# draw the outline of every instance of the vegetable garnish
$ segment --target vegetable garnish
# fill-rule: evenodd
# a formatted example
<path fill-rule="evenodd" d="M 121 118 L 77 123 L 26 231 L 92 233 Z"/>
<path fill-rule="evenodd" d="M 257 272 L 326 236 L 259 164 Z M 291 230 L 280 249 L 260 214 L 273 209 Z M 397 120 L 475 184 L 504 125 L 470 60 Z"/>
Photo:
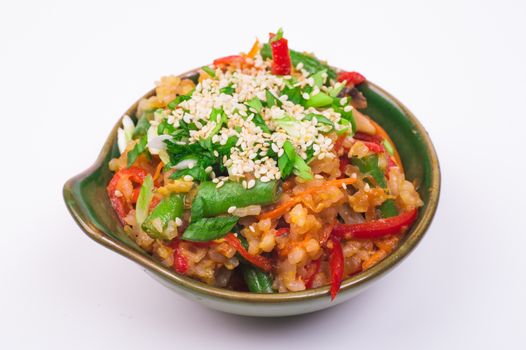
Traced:
<path fill-rule="evenodd" d="M 153 197 L 153 189 L 154 187 L 152 177 L 151 175 L 147 175 L 141 187 L 138 198 L 136 206 L 136 221 L 140 226 L 144 221 L 148 215 L 149 210 L 151 201 Z"/>
<path fill-rule="evenodd" d="M 303 197 L 307 195 L 311 194 L 325 190 L 328 186 L 338 186 L 351 184 L 357 181 L 355 178 L 345 178 L 347 179 L 342 179 L 326 181 L 321 185 L 312 187 L 304 191 L 287 201 L 279 205 L 272 210 L 267 212 L 260 215 L 259 218 L 261 220 L 269 218 L 275 218 L 281 216 L 287 212 L 291 208 L 295 205 L 301 202 Z"/>
<path fill-rule="evenodd" d="M 398 234 L 410 226 L 417 219 L 418 209 L 413 209 L 397 216 L 364 223 L 352 224 L 345 224 L 337 223 L 333 230 L 333 235 L 349 239 L 353 238 L 360 239 L 375 239 L 394 234 Z"/>
<path fill-rule="evenodd" d="M 258 267 L 264 271 L 271 271 L 272 267 L 271 261 L 267 258 L 260 255 L 254 255 L 249 253 L 243 246 L 240 240 L 233 234 L 231 233 L 225 236 L 226 242 L 234 248 L 235 248 L 240 255 L 249 262 Z"/>
<path fill-rule="evenodd" d="M 237 222 L 239 218 L 234 216 L 227 216 L 223 217 L 202 218 L 192 223 L 187 227 L 182 236 L 182 239 L 191 241 L 206 242 L 220 238 L 226 235 L 234 226 Z"/>
<path fill-rule="evenodd" d="M 280 28 L 274 36 L 274 34 L 270 34 L 269 44 L 271 45 L 272 51 L 273 60 L 272 65 L 272 73 L 278 75 L 286 75 L 290 74 L 291 70 L 291 58 L 289 52 L 288 46 L 288 42 L 283 36 L 283 30 Z"/>
<path fill-rule="evenodd" d="M 368 105 L 358 86 L 366 80 L 357 72 L 339 72 L 310 54 L 289 49 L 283 30 L 279 29 L 262 46 L 257 39 L 248 53 L 217 58 L 187 78 L 174 76 L 160 78 L 154 95 L 139 101 L 135 115 L 124 116 L 118 133 L 119 157 L 108 162 L 109 169 L 115 173 L 107 187 L 108 197 L 127 235 L 162 264 L 182 274 L 216 287 L 254 293 L 295 292 L 330 284 L 330 299 L 335 298 L 344 279 L 372 267 L 394 251 L 408 228 L 415 222 L 421 202 L 416 184 L 406 179 L 395 144 L 381 127 L 361 111 Z"/>
<path fill-rule="evenodd" d="M 331 239 L 332 247 L 330 250 L 329 260 L 329 264 L 331 277 L 331 289 L 330 287 L 331 300 L 334 300 L 336 296 L 339 291 L 343 277 L 344 269 L 344 259 L 342 247 L 338 238 L 332 237 Z"/>

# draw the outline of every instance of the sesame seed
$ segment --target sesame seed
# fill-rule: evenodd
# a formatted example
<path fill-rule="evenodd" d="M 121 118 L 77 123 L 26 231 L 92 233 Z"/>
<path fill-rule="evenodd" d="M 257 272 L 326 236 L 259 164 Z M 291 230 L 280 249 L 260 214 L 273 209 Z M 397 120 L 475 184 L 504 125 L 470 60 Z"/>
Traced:
<path fill-rule="evenodd" d="M 178 217 L 177 216 L 175 220 L 176 226 L 181 226 L 183 223 L 183 221 Z"/>
<path fill-rule="evenodd" d="M 284 150 L 282 149 L 281 148 L 278 152 L 278 157 L 280 157 L 284 154 Z"/>
<path fill-rule="evenodd" d="M 246 189 L 247 189 L 247 181 L 245 180 L 243 180 L 242 183 L 243 188 Z"/>
<path fill-rule="evenodd" d="M 231 214 L 237 209 L 236 206 L 232 206 L 228 208 L 227 212 L 230 214 Z"/>
<path fill-rule="evenodd" d="M 183 180 L 186 181 L 191 182 L 189 181 L 193 181 L 193 177 L 189 175 L 185 175 L 184 177 L 183 175 Z"/>
<path fill-rule="evenodd" d="M 249 225 L 249 230 L 253 232 L 255 232 L 255 228 L 251 225 L 250 227 Z"/>
<path fill-rule="evenodd" d="M 324 179 L 322 175 L 318 174 L 317 174 L 313 176 L 315 177 L 313 178 L 318 179 Z"/>
<path fill-rule="evenodd" d="M 340 105 L 343 106 L 346 104 L 347 104 L 347 98 L 345 97 L 343 98 L 341 98 L 340 101 Z"/>
<path fill-rule="evenodd" d="M 219 154 L 217 150 L 214 150 L 213 154 L 217 157 L 219 156 Z"/>
<path fill-rule="evenodd" d="M 221 188 L 224 184 L 226 182 L 222 181 L 219 181 L 216 186 L 217 189 Z"/>
<path fill-rule="evenodd" d="M 306 100 L 308 100 L 310 98 L 309 94 L 305 92 L 305 93 L 302 94 L 302 97 Z"/>
<path fill-rule="evenodd" d="M 344 183 L 342 183 L 342 187 L 343 189 L 347 189 L 347 185 Z"/>
<path fill-rule="evenodd" d="M 350 112 L 353 108 L 353 107 L 349 105 L 345 107 L 344 106 L 344 111 L 346 112 Z"/>
<path fill-rule="evenodd" d="M 367 182 L 364 186 L 364 190 L 365 192 L 369 192 L 370 191 L 370 187 L 368 183 Z"/>
<path fill-rule="evenodd" d="M 205 168 L 205 172 L 208 173 L 212 172 L 213 169 L 212 166 L 207 166 L 209 167 Z"/>
<path fill-rule="evenodd" d="M 296 69 L 299 70 L 301 70 L 304 66 L 305 65 L 301 62 L 300 62 L 296 65 Z"/>
<path fill-rule="evenodd" d="M 118 197 L 123 197 L 123 195 L 121 191 L 117 190 L 115 190 L 114 193 L 115 196 Z"/>
<path fill-rule="evenodd" d="M 253 188 L 255 186 L 256 182 L 254 179 L 252 179 L 248 181 L 247 186 L 248 189 Z"/>

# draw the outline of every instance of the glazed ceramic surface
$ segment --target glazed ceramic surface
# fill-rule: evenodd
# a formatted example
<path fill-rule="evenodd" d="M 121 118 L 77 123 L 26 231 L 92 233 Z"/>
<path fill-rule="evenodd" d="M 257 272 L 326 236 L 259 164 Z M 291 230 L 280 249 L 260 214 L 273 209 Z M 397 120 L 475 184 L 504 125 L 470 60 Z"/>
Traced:
<path fill-rule="evenodd" d="M 215 309 L 235 314 L 255 316 L 286 316 L 312 312 L 334 306 L 353 297 L 391 270 L 411 252 L 422 238 L 431 223 L 438 204 L 440 188 L 440 172 L 436 154 L 428 134 L 411 112 L 392 96 L 371 82 L 366 82 L 359 87 L 368 100 L 368 108 L 362 111 L 378 123 L 387 131 L 399 151 L 407 177 L 411 181 L 415 181 L 424 204 L 419 213 L 419 217 L 396 250 L 381 262 L 369 269 L 343 281 L 341 289 L 335 300 L 330 302 L 329 286 L 298 292 L 267 294 L 258 294 L 232 291 L 213 287 L 181 275 L 162 265 L 140 249 L 124 232 L 106 194 L 106 186 L 113 175 L 108 168 L 108 161 L 119 154 L 117 146 L 117 130 L 120 125 L 120 118 L 108 137 L 96 162 L 87 170 L 71 179 L 65 184 L 63 193 L 68 209 L 80 227 L 90 238 L 141 265 L 153 278 L 172 290 L 185 297 Z M 137 106 L 137 102 L 124 113 L 134 117 Z M 182 76 L 195 78 L 195 70 Z M 145 97 L 154 95 L 153 89 Z"/>

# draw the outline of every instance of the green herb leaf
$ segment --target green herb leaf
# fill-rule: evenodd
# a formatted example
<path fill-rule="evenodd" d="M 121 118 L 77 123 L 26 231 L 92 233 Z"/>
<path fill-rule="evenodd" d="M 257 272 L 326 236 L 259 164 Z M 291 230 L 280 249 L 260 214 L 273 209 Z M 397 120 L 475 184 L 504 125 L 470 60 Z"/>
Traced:
<path fill-rule="evenodd" d="M 210 133 L 208 137 L 208 139 L 209 139 L 220 131 L 223 126 L 227 121 L 228 120 L 223 108 L 213 108 L 209 118 L 210 120 L 215 122 L 216 124 L 214 128 Z"/>
<path fill-rule="evenodd" d="M 282 156 L 278 160 L 278 166 L 280 170 L 282 179 L 284 179 L 290 175 L 294 169 L 295 160 L 297 156 L 294 148 L 292 144 L 288 140 L 284 142 L 283 148 L 284 152 Z"/>
<path fill-rule="evenodd" d="M 328 131 L 325 132 L 328 132 L 334 129 L 334 123 L 326 117 L 320 114 L 310 113 L 311 114 L 307 114 L 304 119 L 309 120 L 315 119 L 317 120 L 319 124 L 328 125 L 326 126 L 330 127 Z"/>
<path fill-rule="evenodd" d="M 192 223 L 187 227 L 182 236 L 182 239 L 192 241 L 201 242 L 205 242 L 217 239 L 222 237 L 229 233 L 239 219 L 237 216 L 226 216 L 224 217 L 202 218 Z"/>
<path fill-rule="evenodd" d="M 295 137 L 299 137 L 301 136 L 302 126 L 301 122 L 296 119 L 293 117 L 286 115 L 284 117 L 280 118 L 273 119 L 274 123 L 278 126 L 285 130 L 288 135 Z"/>
<path fill-rule="evenodd" d="M 170 178 L 173 179 L 178 179 L 183 177 L 187 175 L 190 175 L 194 180 L 202 182 L 202 181 L 206 181 L 209 177 L 209 176 L 205 171 L 203 167 L 199 165 L 196 165 L 195 167 L 178 170 L 171 175 Z"/>
<path fill-rule="evenodd" d="M 341 118 L 340 123 L 341 125 L 343 120 L 347 120 L 351 125 L 352 127 L 351 133 L 351 137 L 356 131 L 356 122 L 354 118 L 352 110 L 348 111 L 348 112 L 343 109 L 345 108 L 337 107 L 333 107 L 334 111 L 340 114 Z"/>
<path fill-rule="evenodd" d="M 331 105 L 333 102 L 333 98 L 323 92 L 319 92 L 319 93 L 313 96 L 309 96 L 311 97 L 305 102 L 304 106 L 307 107 L 321 108 L 324 107 Z"/>
<path fill-rule="evenodd" d="M 185 101 L 190 100 L 194 91 L 193 89 L 192 91 L 191 91 L 185 95 L 180 95 L 178 96 L 173 100 L 169 103 L 168 103 L 167 107 L 172 110 L 174 110 L 181 102 Z"/>
<path fill-rule="evenodd" d="M 322 70 L 321 70 L 312 75 L 311 78 L 313 78 L 314 82 L 314 85 L 320 87 L 320 89 L 323 85 L 325 81 L 324 75 L 327 75 L 327 71 L 328 70 L 324 69 Z"/>
<path fill-rule="evenodd" d="M 336 98 L 343 89 L 345 86 L 345 84 L 339 82 L 338 87 L 329 87 L 327 91 L 330 97 Z"/>
<path fill-rule="evenodd" d="M 137 124 L 136 124 L 133 136 L 134 139 L 141 137 L 144 135 L 146 135 L 148 130 L 150 126 L 150 121 L 153 117 L 153 112 L 151 111 L 145 111 L 138 120 Z"/>
<path fill-rule="evenodd" d="M 232 96 L 235 92 L 235 88 L 233 88 L 232 84 L 229 84 L 229 85 L 220 89 L 220 93 L 224 93 L 224 94 Z"/>
<path fill-rule="evenodd" d="M 256 126 L 259 126 L 264 133 L 268 133 L 270 134 L 271 132 L 262 116 L 259 114 L 255 114 L 252 120 Z"/>
<path fill-rule="evenodd" d="M 296 156 L 294 160 L 294 171 L 293 169 L 294 174 L 305 180 L 312 180 L 313 178 L 312 170 L 300 156 Z"/>
<path fill-rule="evenodd" d="M 151 175 L 147 175 L 141 187 L 137 201 L 136 208 L 136 221 L 138 225 L 141 225 L 144 221 L 147 218 L 150 204 L 153 197 L 153 180 Z"/>
<path fill-rule="evenodd" d="M 283 38 L 283 29 L 281 28 L 279 28 L 275 35 L 269 40 L 269 43 L 272 43 L 279 40 Z"/>
<path fill-rule="evenodd" d="M 213 78 L 217 77 L 216 76 L 215 71 L 211 68 L 208 66 L 204 66 L 200 68 L 210 76 Z"/>
<path fill-rule="evenodd" d="M 289 101 L 295 104 L 299 104 L 304 105 L 305 103 L 305 99 L 303 98 L 301 89 L 299 86 L 293 87 L 286 85 L 281 92 L 281 95 L 287 95 L 288 97 L 288 101 Z"/>
<path fill-rule="evenodd" d="M 281 107 L 282 103 L 279 99 L 272 94 L 269 90 L 267 90 L 265 91 L 266 99 L 266 106 L 269 108 L 276 105 L 279 107 Z"/>
<path fill-rule="evenodd" d="M 252 99 L 245 102 L 246 105 L 252 108 L 258 113 L 260 113 L 263 108 L 263 105 L 260 99 L 256 97 L 252 98 Z"/>

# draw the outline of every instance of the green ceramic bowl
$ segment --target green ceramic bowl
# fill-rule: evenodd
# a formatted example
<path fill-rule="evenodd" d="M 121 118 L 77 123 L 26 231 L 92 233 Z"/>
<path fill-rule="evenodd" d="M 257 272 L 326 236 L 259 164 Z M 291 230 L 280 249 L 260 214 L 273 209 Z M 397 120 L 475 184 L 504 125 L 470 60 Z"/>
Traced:
<path fill-rule="evenodd" d="M 63 192 L 66 204 L 70 212 L 82 230 L 93 240 L 142 266 L 149 275 L 178 294 L 212 308 L 230 313 L 253 316 L 286 316 L 312 312 L 334 306 L 355 296 L 390 271 L 411 252 L 422 238 L 431 223 L 438 204 L 440 185 L 440 172 L 436 153 L 427 132 L 410 111 L 392 96 L 373 83 L 368 82 L 361 85 L 360 89 L 368 100 L 368 107 L 364 112 L 370 116 L 388 132 L 398 149 L 409 180 L 416 180 L 419 185 L 419 192 L 425 204 L 421 209 L 417 220 L 397 249 L 385 259 L 373 267 L 343 281 L 340 292 L 334 301 L 330 300 L 328 286 L 300 292 L 268 294 L 257 294 L 233 291 L 212 287 L 181 275 L 163 266 L 141 250 L 124 232 L 112 208 L 106 193 L 105 188 L 112 175 L 108 167 L 108 161 L 118 155 L 117 140 L 117 130 L 120 124 L 120 119 L 109 135 L 96 162 L 87 170 L 71 179 L 65 184 Z M 138 101 L 125 112 L 131 116 L 135 115 Z M 196 70 L 181 76 L 195 78 Z M 144 96 L 148 97 L 154 94 L 153 90 Z"/>

